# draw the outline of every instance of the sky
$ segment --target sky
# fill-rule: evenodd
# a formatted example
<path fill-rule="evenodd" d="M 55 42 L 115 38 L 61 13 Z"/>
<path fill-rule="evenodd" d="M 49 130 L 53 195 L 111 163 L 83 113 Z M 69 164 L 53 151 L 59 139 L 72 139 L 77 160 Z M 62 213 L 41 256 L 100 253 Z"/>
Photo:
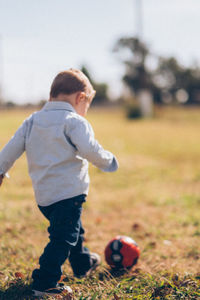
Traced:
<path fill-rule="evenodd" d="M 35 103 L 43 99 L 48 99 L 49 90 L 53 79 L 58 72 L 72 67 L 77 68 L 86 65 L 92 76 L 97 82 L 107 82 L 110 87 L 110 93 L 114 98 L 121 93 L 122 86 L 121 79 L 124 73 L 124 67 L 117 54 L 112 51 L 118 39 L 122 37 L 129 37 L 139 34 L 155 54 L 166 56 L 174 56 L 184 65 L 200 64 L 200 41 L 199 37 L 200 25 L 200 0 L 195 0 L 62 0 L 0 0 L 0 85 L 3 97 L 6 101 L 12 101 L 20 104 L 30 102 Z M 141 21 L 142 29 L 138 30 L 138 11 L 136 5 L 138 1 L 142 2 L 142 16 Z"/>

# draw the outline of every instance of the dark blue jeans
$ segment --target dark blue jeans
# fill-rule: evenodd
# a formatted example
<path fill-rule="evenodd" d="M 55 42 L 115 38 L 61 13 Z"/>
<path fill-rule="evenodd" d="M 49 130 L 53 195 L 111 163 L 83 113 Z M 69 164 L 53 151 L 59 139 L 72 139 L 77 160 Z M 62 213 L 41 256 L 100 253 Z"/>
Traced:
<path fill-rule="evenodd" d="M 47 289 L 56 286 L 57 282 L 59 281 L 62 274 L 62 265 L 68 257 L 74 273 L 78 275 L 84 274 L 90 267 L 90 254 L 87 248 L 83 247 L 84 231 L 81 221 L 82 203 L 85 202 L 85 195 L 81 195 L 69 199 L 63 200 L 46 207 L 38 206 L 43 215 L 50 221 L 50 226 L 48 227 L 49 237 L 50 240 L 39 260 L 40 268 L 34 270 L 32 274 L 33 282 L 33 288 L 38 288 Z"/>

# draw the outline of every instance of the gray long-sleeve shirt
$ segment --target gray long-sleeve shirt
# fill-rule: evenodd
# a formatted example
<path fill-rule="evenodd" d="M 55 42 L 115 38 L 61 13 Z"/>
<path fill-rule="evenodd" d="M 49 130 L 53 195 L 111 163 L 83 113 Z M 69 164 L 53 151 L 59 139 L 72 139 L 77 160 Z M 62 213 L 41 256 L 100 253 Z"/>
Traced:
<path fill-rule="evenodd" d="M 96 166 L 103 171 L 108 172 L 112 172 L 116 171 L 118 167 L 118 163 L 114 155 L 110 152 L 103 149 L 103 148 L 94 137 L 94 132 L 89 122 L 84 118 L 77 114 L 72 106 L 66 102 L 47 102 L 43 108 L 39 111 L 34 113 L 24 121 L 15 134 L 0 153 L 0 174 L 5 174 L 11 167 L 17 158 L 21 156 L 24 151 L 26 151 L 29 173 L 32 180 L 34 190 L 37 203 L 42 206 L 46 206 L 61 200 L 73 197 L 82 194 L 88 194 L 89 183 L 88 166 L 88 161 Z"/>

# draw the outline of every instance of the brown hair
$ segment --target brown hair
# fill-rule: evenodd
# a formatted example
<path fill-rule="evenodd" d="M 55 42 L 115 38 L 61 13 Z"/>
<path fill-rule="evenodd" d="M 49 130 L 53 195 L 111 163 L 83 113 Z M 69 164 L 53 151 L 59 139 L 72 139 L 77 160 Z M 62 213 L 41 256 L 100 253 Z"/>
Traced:
<path fill-rule="evenodd" d="M 60 72 L 55 78 L 51 86 L 50 93 L 50 97 L 53 98 L 57 97 L 60 94 L 67 94 L 69 95 L 80 91 L 81 92 L 92 92 L 93 88 L 89 80 L 84 73 L 77 69 L 68 69 L 70 70 Z"/>

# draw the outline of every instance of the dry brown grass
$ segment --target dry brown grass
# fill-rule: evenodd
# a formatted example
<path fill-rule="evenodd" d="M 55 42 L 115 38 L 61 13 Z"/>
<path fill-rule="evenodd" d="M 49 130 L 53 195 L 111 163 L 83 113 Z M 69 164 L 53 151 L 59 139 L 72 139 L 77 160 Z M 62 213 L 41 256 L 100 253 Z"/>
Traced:
<path fill-rule="evenodd" d="M 156 113 L 156 118 L 149 120 L 127 121 L 121 111 L 90 111 L 88 118 L 95 131 L 97 139 L 108 149 L 115 153 L 119 160 L 120 168 L 118 172 L 111 174 L 104 174 L 91 165 L 90 169 L 91 181 L 90 191 L 83 215 L 83 222 L 86 229 L 86 243 L 91 250 L 97 252 L 103 257 L 104 248 L 108 241 L 116 235 L 127 235 L 133 237 L 141 247 L 141 256 L 137 267 L 141 272 L 155 275 L 164 272 L 184 274 L 195 274 L 199 273 L 200 245 L 199 241 L 200 233 L 200 141 L 199 137 L 200 127 L 200 112 L 198 108 L 187 109 L 159 109 Z M 23 156 L 16 163 L 10 172 L 11 178 L 5 182 L 1 189 L 0 212 L 0 225 L 1 242 L 0 246 L 1 264 L 0 271 L 2 282 L 11 278 L 15 272 L 19 271 L 30 276 L 32 270 L 37 264 L 38 258 L 47 242 L 48 236 L 46 231 L 47 223 L 41 215 L 35 203 L 30 180 L 27 173 L 25 157 Z M 9 112 L 0 113 L 0 146 L 2 147 L 25 117 L 29 115 L 29 111 Z M 72 274 L 67 263 L 64 269 L 65 274 Z M 101 268 L 104 270 L 105 262 Z M 75 283 L 75 288 L 79 287 Z M 102 295 L 100 299 L 104 299 Z"/>

